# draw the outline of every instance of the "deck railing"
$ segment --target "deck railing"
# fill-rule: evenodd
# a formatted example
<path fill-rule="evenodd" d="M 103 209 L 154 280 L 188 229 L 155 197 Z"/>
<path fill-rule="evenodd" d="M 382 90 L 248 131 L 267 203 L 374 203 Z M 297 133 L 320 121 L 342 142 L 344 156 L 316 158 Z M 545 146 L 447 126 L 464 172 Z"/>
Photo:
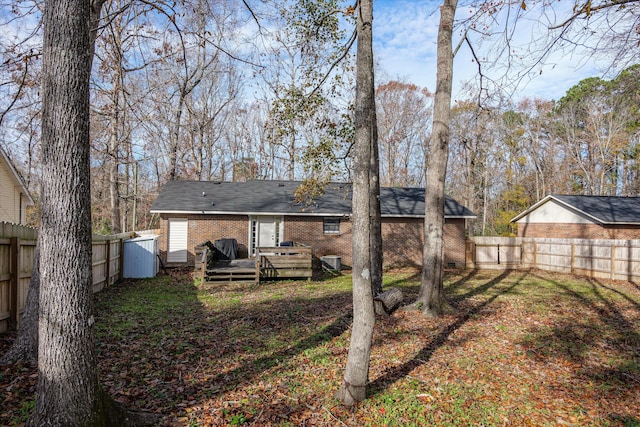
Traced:
<path fill-rule="evenodd" d="M 260 278 L 306 278 L 310 280 L 312 276 L 312 248 L 307 246 L 299 245 L 294 246 L 274 247 L 261 247 L 257 249 L 256 264 L 259 271 Z"/>
<path fill-rule="evenodd" d="M 208 250 L 205 245 L 200 246 L 196 264 L 196 270 L 200 270 L 203 283 L 244 282 L 258 282 L 263 279 L 286 278 L 304 278 L 311 279 L 313 271 L 312 247 L 294 243 L 294 246 L 265 247 L 257 247 L 254 267 L 239 265 L 233 262 L 222 262 L 217 265 L 207 266 L 207 259 Z"/>

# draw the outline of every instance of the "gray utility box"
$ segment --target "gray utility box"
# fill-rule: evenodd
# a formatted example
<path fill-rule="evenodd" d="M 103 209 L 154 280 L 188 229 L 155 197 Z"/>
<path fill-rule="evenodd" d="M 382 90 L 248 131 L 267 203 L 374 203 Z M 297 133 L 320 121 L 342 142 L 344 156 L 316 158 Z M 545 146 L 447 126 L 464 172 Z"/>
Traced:
<path fill-rule="evenodd" d="M 327 255 L 321 257 L 322 268 L 328 270 L 340 271 L 341 269 L 341 258 L 340 256 L 332 255 Z"/>
<path fill-rule="evenodd" d="M 158 249 L 158 236 L 152 235 L 126 240 L 123 244 L 123 278 L 142 278 L 155 277 L 159 270 Z"/>

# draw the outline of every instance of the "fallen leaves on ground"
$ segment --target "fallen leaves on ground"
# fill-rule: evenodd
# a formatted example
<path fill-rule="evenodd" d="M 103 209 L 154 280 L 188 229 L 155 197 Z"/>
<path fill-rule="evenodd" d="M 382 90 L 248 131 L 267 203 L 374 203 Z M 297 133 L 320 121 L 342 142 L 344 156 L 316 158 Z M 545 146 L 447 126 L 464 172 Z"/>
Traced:
<path fill-rule="evenodd" d="M 640 425 L 640 288 L 633 283 L 609 282 L 538 272 L 448 272 L 445 289 L 453 311 L 434 321 L 412 311 L 399 311 L 377 322 L 373 342 L 368 400 L 354 408 L 344 408 L 333 398 L 342 378 L 348 347 L 351 322 L 350 278 L 346 276 L 314 282 L 281 281 L 254 285 L 219 285 L 211 289 L 199 289 L 188 272 L 175 271 L 154 279 L 124 281 L 96 296 L 99 368 L 101 381 L 116 400 L 133 409 L 161 414 L 161 425 L 210 426 L 376 426 L 445 425 L 523 426 L 566 425 L 625 426 Z M 0 425 L 21 425 L 32 407 L 37 380 L 36 370 L 22 365 L 0 367 Z M 403 289 L 408 304 L 416 296 L 418 285 L 409 273 L 395 272 L 386 281 Z M 11 333 L 0 335 L 0 353 L 5 352 L 15 337 Z"/>

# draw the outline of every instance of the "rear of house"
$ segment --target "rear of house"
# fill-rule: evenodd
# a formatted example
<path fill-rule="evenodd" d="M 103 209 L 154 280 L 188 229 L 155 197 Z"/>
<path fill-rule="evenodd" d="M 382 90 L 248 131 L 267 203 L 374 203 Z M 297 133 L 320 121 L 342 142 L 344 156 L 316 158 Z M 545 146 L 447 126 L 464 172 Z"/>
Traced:
<path fill-rule="evenodd" d="M 351 211 L 351 185 L 332 183 L 325 189 L 325 193 L 310 204 L 297 203 L 293 195 L 301 182 L 281 181 L 214 182 L 188 181 L 171 181 L 166 184 L 150 210 L 161 217 L 159 246 L 162 261 L 169 266 L 193 266 L 195 259 L 195 247 L 207 240 L 213 241 L 224 238 L 236 238 L 238 245 L 238 256 L 242 258 L 254 256 L 258 247 L 273 247 L 289 240 L 312 247 L 314 257 L 319 258 L 326 255 L 340 256 L 343 265 L 351 266 L 351 244 L 352 234 Z M 383 245 L 385 267 L 420 267 L 422 260 L 424 204 L 424 188 L 382 188 L 381 195 Z M 465 221 L 476 216 L 452 199 L 447 198 L 445 209 L 445 266 L 465 268 Z"/>

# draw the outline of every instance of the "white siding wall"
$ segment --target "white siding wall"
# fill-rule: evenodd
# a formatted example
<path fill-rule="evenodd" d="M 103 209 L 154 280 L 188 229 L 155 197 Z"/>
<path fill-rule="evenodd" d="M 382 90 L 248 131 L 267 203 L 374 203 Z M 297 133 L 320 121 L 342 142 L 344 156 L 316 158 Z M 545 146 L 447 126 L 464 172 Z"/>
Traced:
<path fill-rule="evenodd" d="M 560 223 L 583 224 L 589 224 L 594 222 L 564 207 L 553 200 L 548 201 L 524 217 L 516 222 L 520 224 L 531 223 Z"/>
<path fill-rule="evenodd" d="M 0 221 L 15 223 L 20 223 L 19 212 L 20 214 L 20 194 L 15 187 L 11 172 L 7 168 L 1 157 L 0 160 Z"/>

